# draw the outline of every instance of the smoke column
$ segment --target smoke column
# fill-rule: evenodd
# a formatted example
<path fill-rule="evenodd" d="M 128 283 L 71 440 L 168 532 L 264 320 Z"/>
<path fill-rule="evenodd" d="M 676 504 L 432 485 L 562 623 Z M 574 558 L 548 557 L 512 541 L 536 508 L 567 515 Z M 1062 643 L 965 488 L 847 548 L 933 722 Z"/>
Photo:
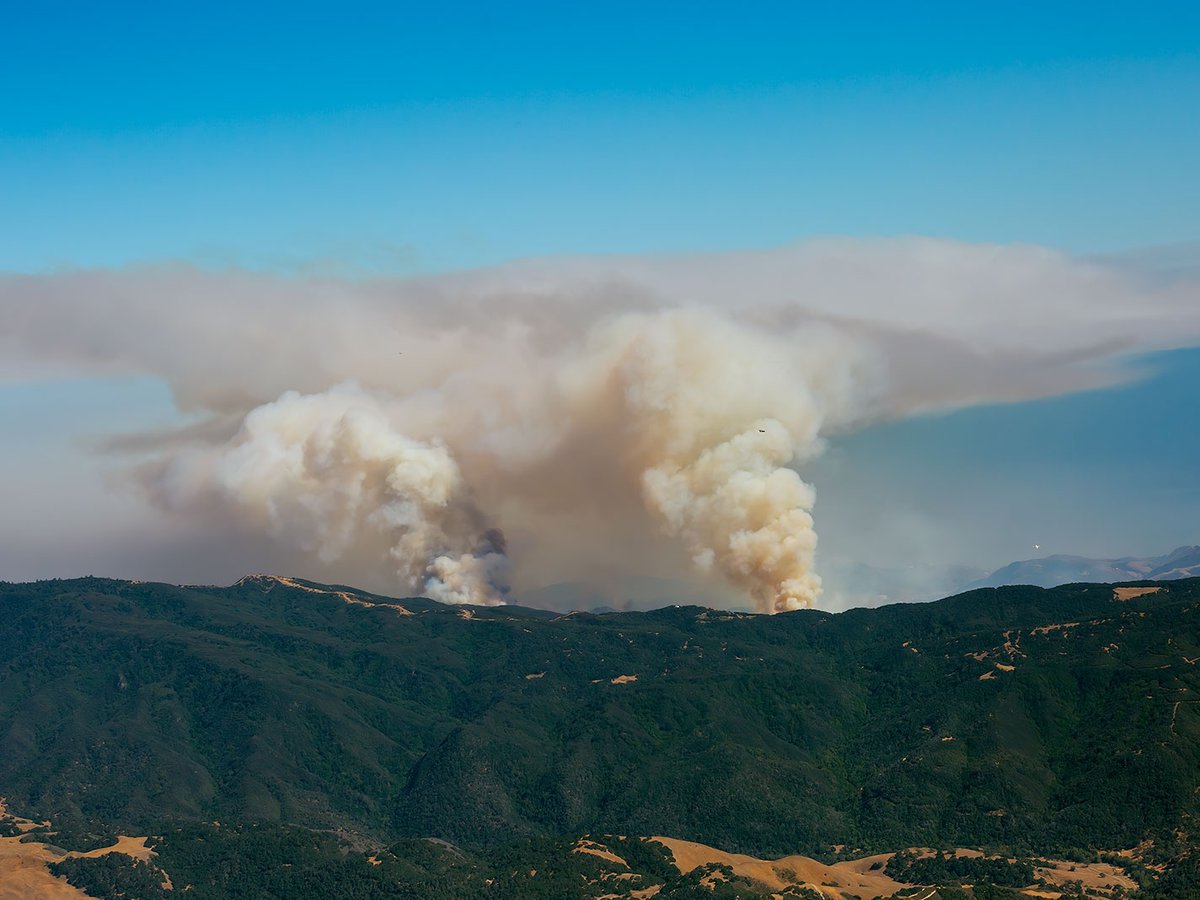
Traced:
<path fill-rule="evenodd" d="M 347 383 L 317 394 L 287 393 L 246 413 L 230 439 L 174 452 L 147 475 L 147 484 L 161 503 L 178 511 L 210 506 L 326 562 L 367 555 L 389 561 L 399 586 L 448 603 L 494 604 L 505 601 L 508 565 L 503 536 L 478 501 L 475 486 L 563 514 L 584 503 L 609 516 L 627 515 L 621 500 L 633 500 L 661 534 L 682 542 L 696 571 L 720 575 L 768 612 L 809 606 L 821 592 L 814 566 L 813 491 L 789 465 L 815 450 L 828 397 L 818 397 L 804 363 L 794 358 L 791 343 L 711 313 L 678 310 L 620 316 L 592 327 L 581 343 L 541 358 L 536 375 L 524 373 L 501 392 L 495 378 L 514 378 L 487 365 L 463 368 L 437 393 L 373 390 Z M 834 365 L 846 368 L 851 355 L 835 360 L 821 360 L 826 377 Z"/>
<path fill-rule="evenodd" d="M 810 606 L 820 594 L 820 581 L 813 571 L 816 537 L 810 512 L 815 493 L 789 465 L 819 450 L 818 437 L 831 405 L 844 410 L 854 400 L 851 388 L 862 382 L 852 374 L 861 361 L 848 343 L 825 334 L 822 353 L 808 353 L 797 336 L 781 338 L 708 313 L 678 311 L 626 318 L 601 332 L 596 359 L 583 365 L 591 370 L 592 392 L 598 385 L 611 396 L 587 396 L 579 406 L 585 409 L 614 409 L 616 420 L 605 427 L 628 430 L 630 438 L 619 451 L 628 455 L 645 507 L 667 535 L 683 540 L 696 570 L 717 573 L 750 596 L 760 611 L 773 612 Z M 841 392 L 829 392 L 828 385 L 841 385 Z"/>
<path fill-rule="evenodd" d="M 347 387 L 316 395 L 287 394 L 248 413 L 236 436 L 225 444 L 176 457 L 157 475 L 154 483 L 171 505 L 182 508 L 211 499 L 284 541 L 329 562 L 342 558 L 351 548 L 369 547 L 393 565 L 400 584 L 446 603 L 502 603 L 504 566 L 503 539 L 486 525 L 449 450 L 439 442 L 417 440 L 403 434 L 383 403 L 355 388 Z"/>
<path fill-rule="evenodd" d="M 1042 249 L 902 240 L 816 242 L 770 252 L 686 257 L 543 261 L 420 279 L 365 281 L 309 279 L 175 267 L 0 277 L 0 359 L 85 372 L 147 373 L 164 379 L 188 422 L 175 430 L 114 440 L 153 504 L 221 533 L 263 535 L 294 551 L 297 563 L 380 589 L 424 594 L 449 603 L 502 604 L 569 571 L 635 571 L 649 563 L 721 581 L 763 613 L 801 608 L 817 602 L 815 491 L 800 475 L 828 436 L 880 418 L 1072 391 L 1121 379 L 1120 353 L 1187 344 L 1198 332 L 1195 282 L 1150 278 Z"/>

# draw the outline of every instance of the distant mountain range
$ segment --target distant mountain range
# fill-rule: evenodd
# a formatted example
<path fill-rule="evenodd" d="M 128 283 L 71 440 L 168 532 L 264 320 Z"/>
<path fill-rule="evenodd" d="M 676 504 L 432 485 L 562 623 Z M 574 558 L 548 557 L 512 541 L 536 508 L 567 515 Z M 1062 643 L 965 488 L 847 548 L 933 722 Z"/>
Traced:
<path fill-rule="evenodd" d="M 1050 587 L 1073 583 L 1116 582 L 1142 580 L 1169 580 L 1200 576 L 1200 545 L 1182 546 L 1170 553 L 1156 557 L 1125 557 L 1114 559 L 1098 559 L 1067 555 L 1054 555 L 1043 558 L 1013 562 L 995 571 L 986 577 L 967 584 L 966 588 L 993 587 L 1022 584 Z"/>
<path fill-rule="evenodd" d="M 895 603 L 927 602 L 967 590 L 1010 585 L 1033 585 L 1045 588 L 1074 583 L 1110 583 L 1143 580 L 1171 580 L 1200 576 L 1200 546 L 1189 545 L 1157 557 L 1126 557 L 1107 559 L 1062 555 L 1012 562 L 989 573 L 984 569 L 963 565 L 944 565 L 915 562 L 906 566 L 881 566 L 859 562 L 832 562 L 821 569 L 827 586 L 822 604 L 834 609 L 880 606 Z"/>

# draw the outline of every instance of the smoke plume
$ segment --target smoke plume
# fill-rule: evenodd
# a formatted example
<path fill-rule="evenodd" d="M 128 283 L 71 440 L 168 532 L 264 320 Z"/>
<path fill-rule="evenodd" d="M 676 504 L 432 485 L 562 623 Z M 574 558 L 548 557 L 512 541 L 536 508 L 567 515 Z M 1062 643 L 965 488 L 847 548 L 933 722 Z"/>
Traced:
<path fill-rule="evenodd" d="M 164 378 L 187 420 L 169 432 L 113 438 L 152 504 L 212 529 L 268 535 L 314 572 L 386 590 L 419 593 L 450 603 L 501 603 L 573 571 L 647 570 L 720 580 L 764 613 L 793 609 L 817 602 L 815 491 L 800 475 L 828 436 L 881 418 L 1072 391 L 1121 379 L 1123 353 L 1185 344 L 1198 335 L 1195 283 L 1142 280 L 1133 272 L 1036 248 L 911 241 L 821 242 L 757 254 L 543 261 L 424 279 L 338 281 L 164 267 L 0 278 L 0 349 L 11 359 L 93 372 L 139 372 Z"/>
<path fill-rule="evenodd" d="M 213 500 L 281 541 L 317 555 L 326 564 L 343 558 L 352 547 L 360 554 L 365 550 L 390 561 L 400 584 L 447 603 L 502 603 L 503 546 L 476 507 L 451 452 L 441 442 L 418 440 L 404 434 L 385 403 L 355 388 L 345 387 L 306 397 L 291 392 L 248 413 L 232 440 L 173 456 L 149 483 L 164 503 L 182 510 Z"/>

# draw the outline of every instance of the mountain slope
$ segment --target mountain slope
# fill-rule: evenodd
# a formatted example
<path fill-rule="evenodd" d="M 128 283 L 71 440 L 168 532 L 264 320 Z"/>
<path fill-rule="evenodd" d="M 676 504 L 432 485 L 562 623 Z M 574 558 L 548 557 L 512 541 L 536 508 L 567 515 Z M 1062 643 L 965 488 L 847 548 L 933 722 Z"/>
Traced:
<path fill-rule="evenodd" d="M 554 617 L 520 608 L 454 608 L 415 598 L 397 601 L 347 589 L 260 575 L 229 587 L 185 587 L 88 579 L 0 587 L 0 790 L 14 807 L 71 827 L 153 833 L 169 821 L 281 822 L 358 832 L 382 840 L 438 836 L 476 849 L 539 836 L 591 833 L 663 834 L 757 855 L 826 854 L 835 843 L 873 851 L 907 846 L 1128 847 L 1189 822 L 1200 786 L 1200 580 L 1173 581 L 1124 602 L 1107 585 L 980 590 L 936 603 L 831 614 L 807 610 L 768 618 L 681 606 L 652 612 Z"/>

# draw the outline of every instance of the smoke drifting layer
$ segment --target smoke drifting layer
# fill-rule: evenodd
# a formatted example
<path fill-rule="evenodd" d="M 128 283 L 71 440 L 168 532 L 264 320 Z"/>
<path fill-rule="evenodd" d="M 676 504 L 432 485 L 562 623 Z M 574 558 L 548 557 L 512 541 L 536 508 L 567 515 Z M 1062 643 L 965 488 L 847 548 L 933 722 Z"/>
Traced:
<path fill-rule="evenodd" d="M 311 565 L 384 589 L 421 593 L 449 603 L 500 603 L 565 571 L 673 566 L 679 557 L 693 573 L 721 579 L 765 613 L 810 606 L 819 598 L 812 490 L 797 471 L 821 450 L 823 435 L 915 411 L 1059 393 L 1120 379 L 1118 352 L 1180 345 L 1198 334 L 1195 284 L 1142 283 L 1129 273 L 1034 248 L 995 248 L 932 241 L 822 242 L 768 253 L 686 258 L 537 262 L 426 280 L 346 282 L 157 268 L 0 279 L 1 347 L 8 355 L 92 370 L 148 372 L 165 378 L 193 422 L 173 433 L 125 438 L 120 447 L 137 458 L 138 480 L 158 506 L 224 528 L 268 534 Z"/>

